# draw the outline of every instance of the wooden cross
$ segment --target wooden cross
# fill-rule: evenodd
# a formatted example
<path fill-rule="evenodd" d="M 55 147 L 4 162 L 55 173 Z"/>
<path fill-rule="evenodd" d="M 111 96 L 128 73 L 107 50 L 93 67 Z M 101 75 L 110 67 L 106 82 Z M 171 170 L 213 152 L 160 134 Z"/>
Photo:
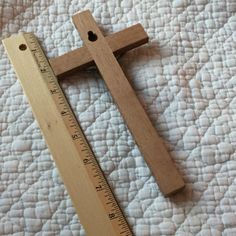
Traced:
<path fill-rule="evenodd" d="M 67 53 L 54 59 L 50 59 L 50 63 L 55 74 L 59 78 L 71 72 L 80 70 L 91 65 L 96 64 L 96 65 L 106 84 L 124 119 L 148 165 L 157 181 L 160 189 L 166 197 L 184 188 L 184 184 L 183 180 L 166 150 L 162 141 L 148 117 L 145 111 L 117 61 L 114 55 L 120 54 L 148 42 L 148 36 L 140 24 L 135 25 L 117 33 L 104 37 L 91 14 L 89 10 L 73 15 L 73 21 L 80 34 L 85 46 Z"/>

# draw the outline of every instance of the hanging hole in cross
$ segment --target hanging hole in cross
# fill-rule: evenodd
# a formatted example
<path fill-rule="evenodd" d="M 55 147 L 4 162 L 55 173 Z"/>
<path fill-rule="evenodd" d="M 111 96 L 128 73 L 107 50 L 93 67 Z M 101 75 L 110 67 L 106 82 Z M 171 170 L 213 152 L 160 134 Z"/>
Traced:
<path fill-rule="evenodd" d="M 92 32 L 94 31 L 88 31 L 88 40 L 92 42 L 96 41 L 97 39 L 97 35 L 94 33 Z"/>

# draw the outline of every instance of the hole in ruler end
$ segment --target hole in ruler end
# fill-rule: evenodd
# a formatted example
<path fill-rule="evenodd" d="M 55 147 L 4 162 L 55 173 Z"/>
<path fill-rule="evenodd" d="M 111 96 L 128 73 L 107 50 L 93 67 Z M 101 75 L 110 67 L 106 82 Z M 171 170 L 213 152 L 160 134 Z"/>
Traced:
<path fill-rule="evenodd" d="M 27 49 L 27 46 L 24 44 L 20 44 L 19 47 L 20 50 L 23 51 Z"/>

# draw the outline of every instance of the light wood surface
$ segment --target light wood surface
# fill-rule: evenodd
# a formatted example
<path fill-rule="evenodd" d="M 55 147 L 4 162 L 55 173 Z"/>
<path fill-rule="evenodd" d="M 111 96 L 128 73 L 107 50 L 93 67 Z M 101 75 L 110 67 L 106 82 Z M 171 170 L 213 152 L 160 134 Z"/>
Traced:
<path fill-rule="evenodd" d="M 93 59 L 85 46 L 74 50 L 55 58 L 50 59 L 49 61 L 53 70 L 55 74 L 59 78 L 69 73 L 83 69 L 89 66 L 94 65 Z M 110 47 L 115 55 L 118 55 L 148 42 L 148 37 L 141 24 L 137 24 L 119 32 L 109 35 L 105 38 Z"/>
<path fill-rule="evenodd" d="M 184 184 L 183 180 L 170 157 L 161 139 L 158 135 L 155 129 L 151 123 L 146 113 L 125 76 L 105 38 L 104 37 L 98 27 L 89 10 L 84 12 L 78 13 L 73 16 L 73 21 L 79 32 L 81 37 L 98 68 L 105 82 L 128 126 L 145 159 L 157 181 L 158 184 L 165 197 L 183 188 Z M 94 41 L 90 41 L 88 37 L 95 34 L 96 37 L 90 37 L 93 38 L 98 38 Z"/>
<path fill-rule="evenodd" d="M 30 104 L 34 115 L 37 120 L 57 167 L 76 210 L 88 236 L 131 236 L 132 234 L 112 193 L 95 158 L 77 121 L 72 112 L 52 70 L 37 41 L 33 34 L 22 34 L 11 37 L 2 41 L 5 47 Z"/>

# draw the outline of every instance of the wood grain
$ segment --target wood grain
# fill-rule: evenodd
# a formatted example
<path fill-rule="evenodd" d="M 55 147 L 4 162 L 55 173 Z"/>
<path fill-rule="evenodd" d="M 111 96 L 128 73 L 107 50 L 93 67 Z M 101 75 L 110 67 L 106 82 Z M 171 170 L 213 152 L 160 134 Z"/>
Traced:
<path fill-rule="evenodd" d="M 157 181 L 158 184 L 165 197 L 183 188 L 185 184 L 184 184 L 183 180 L 170 157 L 161 139 L 154 128 L 141 104 L 118 63 L 109 45 L 99 29 L 89 10 L 73 15 L 73 21 L 79 32 L 81 37 L 98 68 L 105 82 L 129 128 L 145 159 Z M 89 40 L 89 36 L 95 34 L 97 37 L 90 37 L 91 39 L 98 38 L 93 41 Z"/>
<path fill-rule="evenodd" d="M 62 55 L 55 58 L 50 59 L 49 61 L 54 72 L 59 78 L 64 76 L 75 71 L 78 71 L 87 67 L 94 65 L 93 59 L 85 46 L 74 50 Z M 109 35 L 105 37 L 114 54 L 117 55 L 121 54 L 125 52 L 148 42 L 148 37 L 141 24 L 137 24 L 119 32 Z"/>

